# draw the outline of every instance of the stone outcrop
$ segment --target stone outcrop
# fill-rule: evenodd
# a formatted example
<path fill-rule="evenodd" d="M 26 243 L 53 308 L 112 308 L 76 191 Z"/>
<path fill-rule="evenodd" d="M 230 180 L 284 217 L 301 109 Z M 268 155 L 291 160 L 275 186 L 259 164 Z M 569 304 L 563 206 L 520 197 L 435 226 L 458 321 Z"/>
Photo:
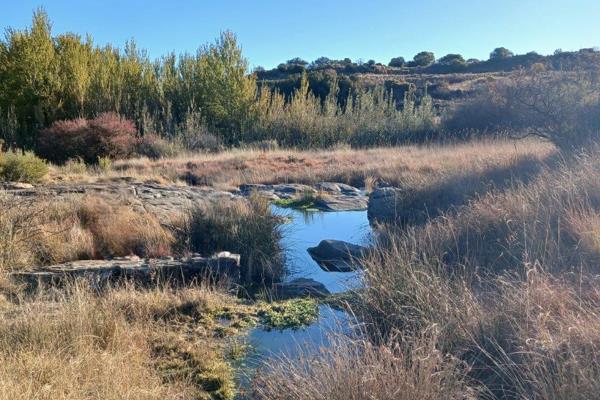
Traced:
<path fill-rule="evenodd" d="M 394 221 L 398 218 L 399 214 L 400 201 L 403 197 L 403 193 L 402 189 L 391 187 L 382 187 L 374 190 L 369 196 L 368 209 L 368 216 L 369 220 L 383 222 L 390 222 Z"/>
<path fill-rule="evenodd" d="M 254 192 L 264 196 L 274 201 L 297 199 L 307 195 L 311 196 L 315 198 L 315 207 L 324 211 L 358 211 L 367 209 L 368 198 L 362 191 L 352 186 L 340 183 L 324 182 L 312 186 L 300 184 L 276 184 L 272 185 L 254 184 L 241 185 L 238 193 L 244 196 L 247 196 Z"/>
<path fill-rule="evenodd" d="M 156 215 L 161 219 L 166 219 L 175 213 L 185 211 L 189 206 L 214 203 L 231 200 L 237 196 L 229 192 L 216 190 L 212 188 L 154 184 L 137 182 L 124 179 L 119 182 L 102 183 L 58 184 L 36 186 L 6 183 L 0 183 L 0 189 L 4 189 L 7 194 L 18 196 L 31 197 L 36 196 L 41 198 L 45 197 L 56 200 L 89 196 L 96 196 L 109 201 L 120 201 L 131 205 L 137 210 L 150 212 Z"/>
<path fill-rule="evenodd" d="M 312 279 L 304 278 L 298 278 L 288 282 L 276 283 L 273 289 L 274 298 L 278 299 L 286 299 L 303 297 L 324 298 L 330 294 L 325 285 Z"/>
<path fill-rule="evenodd" d="M 137 257 L 126 257 L 109 260 L 83 260 L 45 267 L 36 268 L 30 271 L 12 273 L 11 277 L 18 283 L 24 284 L 29 289 L 47 286 L 60 286 L 78 279 L 83 279 L 87 281 L 94 287 L 99 288 L 122 282 L 130 282 L 137 285 L 146 286 L 164 283 L 178 285 L 189 284 L 205 279 L 219 280 L 226 279 L 233 283 L 240 282 L 240 255 L 222 252 L 210 257 L 202 257 L 198 255 L 182 258 L 141 259 Z"/>
<path fill-rule="evenodd" d="M 353 271 L 360 267 L 360 261 L 365 255 L 367 251 L 365 247 L 337 240 L 322 240 L 317 247 L 308 248 L 307 250 L 313 259 L 324 269 L 328 271 L 343 272 L 348 272 Z"/>

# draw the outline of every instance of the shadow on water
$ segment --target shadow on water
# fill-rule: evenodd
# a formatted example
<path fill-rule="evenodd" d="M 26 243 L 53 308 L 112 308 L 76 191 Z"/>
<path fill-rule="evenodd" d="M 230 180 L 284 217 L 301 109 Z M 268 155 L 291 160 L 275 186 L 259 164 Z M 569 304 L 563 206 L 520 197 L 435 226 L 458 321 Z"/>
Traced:
<path fill-rule="evenodd" d="M 318 245 L 321 240 L 330 239 L 341 240 L 356 244 L 369 244 L 371 233 L 366 211 L 331 212 L 301 211 L 273 206 L 274 212 L 289 220 L 284 229 L 283 246 L 286 252 L 287 280 L 292 280 L 300 277 L 313 279 L 324 284 L 330 292 L 337 293 L 361 286 L 360 272 L 326 272 L 309 256 L 307 248 Z M 246 340 L 252 349 L 238 369 L 238 382 L 242 392 L 250 386 L 252 378 L 257 368 L 270 358 L 287 357 L 292 358 L 317 352 L 319 348 L 327 347 L 331 335 L 350 332 L 355 323 L 354 318 L 343 311 L 336 310 L 326 305 L 319 305 L 319 319 L 309 326 L 301 329 L 266 330 L 260 327 L 251 329 Z"/>

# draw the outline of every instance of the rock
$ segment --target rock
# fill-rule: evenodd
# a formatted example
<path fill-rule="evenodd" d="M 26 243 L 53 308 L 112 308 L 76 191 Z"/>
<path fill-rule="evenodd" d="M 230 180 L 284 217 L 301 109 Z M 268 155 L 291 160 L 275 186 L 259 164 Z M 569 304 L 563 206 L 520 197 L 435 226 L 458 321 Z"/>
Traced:
<path fill-rule="evenodd" d="M 272 200 L 282 200 L 297 199 L 308 194 L 315 198 L 315 207 L 323 211 L 355 211 L 366 210 L 368 202 L 363 192 L 356 188 L 342 183 L 325 182 L 317 184 L 313 187 L 301 184 L 282 184 L 270 185 L 252 184 L 240 185 L 238 193 L 244 196 L 247 196 L 254 192 L 256 192 Z"/>
<path fill-rule="evenodd" d="M 231 193 L 209 188 L 154 184 L 122 180 L 118 182 L 43 185 L 33 187 L 20 187 L 3 185 L 7 194 L 15 196 L 49 198 L 56 200 L 93 195 L 110 202 L 124 202 L 131 204 L 134 208 L 144 210 L 157 216 L 161 222 L 167 222 L 175 214 L 184 212 L 189 206 L 204 204 L 208 204 L 232 200 L 238 196 Z"/>
<path fill-rule="evenodd" d="M 239 187 L 239 193 L 244 196 L 248 196 L 253 193 L 256 192 L 272 200 L 291 199 L 300 197 L 308 193 L 312 195 L 316 193 L 315 189 L 307 185 L 299 184 L 277 184 L 273 185 L 253 184 L 244 184 Z"/>
<path fill-rule="evenodd" d="M 4 189 L 5 190 L 17 190 L 30 189 L 34 188 L 34 185 L 28 183 L 16 182 L 0 182 L 0 188 Z"/>
<path fill-rule="evenodd" d="M 325 286 L 325 285 L 312 279 L 302 278 L 298 278 L 289 282 L 277 283 L 274 288 L 274 294 L 276 299 L 286 299 L 302 297 L 307 297 L 322 298 L 328 296 L 330 293 Z"/>
<path fill-rule="evenodd" d="M 325 270 L 339 272 L 348 272 L 356 270 L 360 261 L 365 255 L 367 250 L 365 247 L 337 240 L 322 240 L 318 246 L 307 249 L 312 258 Z"/>
<path fill-rule="evenodd" d="M 382 187 L 374 190 L 369 196 L 368 209 L 368 219 L 381 222 L 391 222 L 396 220 L 399 214 L 399 209 L 400 201 L 403 197 L 403 190 L 398 188 L 390 187 Z"/>
<path fill-rule="evenodd" d="M 25 284 L 27 288 L 32 289 L 42 286 L 60 286 L 77 279 L 84 279 L 89 281 L 93 287 L 101 288 L 111 284 L 127 281 L 138 285 L 147 286 L 165 283 L 177 285 L 190 284 L 206 279 L 216 280 L 227 279 L 234 284 L 240 281 L 240 255 L 222 252 L 210 257 L 202 257 L 198 255 L 177 259 L 166 257 L 162 259 L 141 259 L 137 256 L 117 258 L 110 260 L 82 260 L 46 267 L 37 268 L 31 271 L 11 273 L 11 277 L 19 283 Z"/>

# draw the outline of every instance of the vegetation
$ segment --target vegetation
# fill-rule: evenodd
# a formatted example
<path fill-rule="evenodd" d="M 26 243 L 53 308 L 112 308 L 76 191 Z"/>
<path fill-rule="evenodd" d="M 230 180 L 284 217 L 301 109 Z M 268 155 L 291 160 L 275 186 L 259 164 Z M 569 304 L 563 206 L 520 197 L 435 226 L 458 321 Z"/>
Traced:
<path fill-rule="evenodd" d="M 20 152 L 14 151 L 2 152 L 0 148 L 0 180 L 6 181 L 32 183 L 37 183 L 43 180 L 48 173 L 49 169 L 45 161 L 39 158 L 32 152 Z"/>
<path fill-rule="evenodd" d="M 280 244 L 281 234 L 280 226 L 282 222 L 278 217 L 271 212 L 268 201 L 256 195 L 251 197 L 249 202 L 241 201 L 216 205 L 212 207 L 199 207 L 192 209 L 187 217 L 181 237 L 177 240 L 191 250 L 205 254 L 221 251 L 228 251 L 241 255 L 242 275 L 246 283 L 259 285 L 270 285 L 281 280 L 284 274 L 282 249 Z"/>
<path fill-rule="evenodd" d="M 351 393 L 360 399 L 381 393 L 379 398 L 388 398 L 389 388 L 408 387 L 410 396 L 438 398 L 587 398 L 598 389 L 597 378 L 600 371 L 596 322 L 598 307 L 596 280 L 599 253 L 597 216 L 600 209 L 599 164 L 594 152 L 544 172 L 529 183 L 516 183 L 508 191 L 493 191 L 465 206 L 418 226 L 384 228 L 376 251 L 366 263 L 366 285 L 349 304 L 363 322 L 371 343 L 365 352 L 363 342 L 349 339 L 323 351 L 322 356 L 291 363 L 286 360 L 274 362 L 258 380 L 256 390 L 262 398 L 289 398 L 283 393 L 291 393 L 292 398 L 301 398 L 308 393 L 324 393 L 324 398 L 343 398 Z M 374 387 L 362 378 L 349 388 L 347 380 L 374 372 Z M 394 380 L 386 380 L 388 368 L 394 368 Z M 428 351 L 427 355 L 413 357 L 417 351 Z M 444 390 L 444 395 L 432 393 L 427 390 Z M 441 374 L 444 381 L 430 383 Z M 315 379 L 315 373 L 328 379 Z M 423 365 L 424 360 L 435 365 Z"/>
<path fill-rule="evenodd" d="M 120 118 L 116 113 L 105 113 L 91 120 L 82 119 L 59 121 L 55 122 L 48 128 L 41 131 L 38 140 L 37 150 L 42 157 L 56 163 L 63 163 L 70 159 L 80 158 L 88 164 L 97 163 L 100 158 L 124 158 L 132 154 L 135 148 L 136 140 L 136 130 L 133 122 Z"/>

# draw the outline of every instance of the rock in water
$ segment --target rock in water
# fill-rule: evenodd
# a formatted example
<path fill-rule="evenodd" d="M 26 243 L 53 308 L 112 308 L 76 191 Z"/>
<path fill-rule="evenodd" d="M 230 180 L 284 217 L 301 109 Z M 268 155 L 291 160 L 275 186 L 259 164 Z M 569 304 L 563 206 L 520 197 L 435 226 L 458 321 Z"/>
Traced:
<path fill-rule="evenodd" d="M 339 272 L 348 272 L 353 271 L 360 267 L 360 261 L 365 255 L 367 250 L 365 247 L 337 240 L 322 240 L 318 246 L 307 249 L 312 258 L 325 270 Z"/>
<path fill-rule="evenodd" d="M 328 296 L 330 293 L 325 286 L 325 285 L 312 279 L 302 278 L 298 278 L 289 282 L 277 283 L 274 287 L 274 294 L 276 299 L 286 299 L 304 297 L 322 298 Z"/>
<path fill-rule="evenodd" d="M 125 281 L 139 285 L 146 286 L 164 283 L 179 285 L 192 283 L 207 279 L 219 280 L 226 279 L 233 283 L 238 283 L 240 279 L 240 255 L 222 252 L 210 257 L 203 257 L 196 255 L 185 258 L 140 259 L 139 257 L 124 257 L 111 260 L 88 260 L 76 261 L 47 267 L 37 268 L 31 271 L 14 273 L 10 276 L 18 282 L 24 284 L 30 289 L 47 286 L 60 286 L 78 279 L 84 279 L 90 282 L 92 286 L 99 288 Z"/>

